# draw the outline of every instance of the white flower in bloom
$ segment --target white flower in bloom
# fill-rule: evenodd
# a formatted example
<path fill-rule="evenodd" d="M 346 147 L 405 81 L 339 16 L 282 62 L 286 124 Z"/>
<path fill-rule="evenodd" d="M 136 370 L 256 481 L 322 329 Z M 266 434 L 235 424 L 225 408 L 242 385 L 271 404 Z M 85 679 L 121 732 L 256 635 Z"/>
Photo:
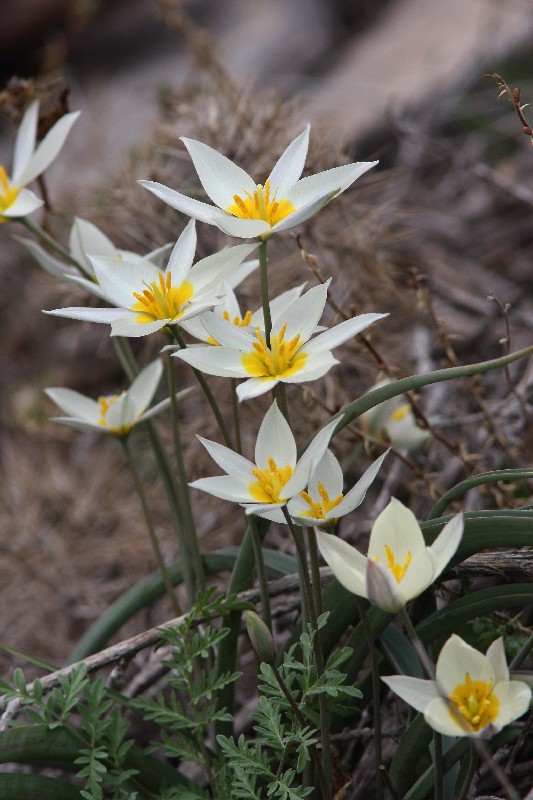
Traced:
<path fill-rule="evenodd" d="M 264 184 L 258 184 L 241 168 L 209 146 L 195 140 L 182 137 L 206 193 L 213 202 L 214 206 L 191 198 L 156 182 L 143 180 L 139 183 L 169 205 L 198 220 L 215 225 L 234 237 L 267 239 L 277 232 L 291 228 L 308 219 L 378 162 L 360 162 L 338 167 L 301 179 L 308 148 L 310 127 L 308 127 L 290 144 L 277 162 Z"/>
<path fill-rule="evenodd" d="M 230 282 L 226 281 L 218 288 L 223 300 L 213 310 L 182 324 L 183 329 L 200 341 L 212 345 L 219 344 L 208 332 L 203 322 L 205 318 L 208 326 L 212 315 L 219 317 L 239 328 L 245 328 L 253 332 L 256 328 L 264 330 L 264 316 L 262 307 L 254 312 L 248 310 L 243 314 Z M 271 316 L 276 317 L 285 312 L 290 303 L 302 294 L 304 284 L 287 291 L 270 301 Z M 248 263 L 258 264 L 260 262 L 256 261 Z"/>
<path fill-rule="evenodd" d="M 72 127 L 80 112 L 69 113 L 60 118 L 36 147 L 36 140 L 39 104 L 37 100 L 29 106 L 23 117 L 17 133 L 14 150 L 12 176 L 8 177 L 5 168 L 0 165 L 0 223 L 29 215 L 41 205 L 43 201 L 25 187 L 43 173 L 59 153 Z"/>
<path fill-rule="evenodd" d="M 67 416 L 52 419 L 52 421 L 83 431 L 96 431 L 119 437 L 127 436 L 134 426 L 165 410 L 170 404 L 169 398 L 147 410 L 157 389 L 162 373 L 162 364 L 159 360 L 152 363 L 141 371 L 128 390 L 116 395 L 100 396 L 96 401 L 78 392 L 62 388 L 46 388 L 46 393 Z M 185 390 L 175 395 L 178 399 L 188 394 L 191 390 Z"/>
<path fill-rule="evenodd" d="M 430 586 L 442 572 L 455 553 L 461 540 L 463 529 L 463 515 L 457 515 L 446 524 L 431 546 L 426 546 L 421 529 L 413 513 L 393 497 L 389 504 L 377 517 L 371 531 L 367 557 L 363 556 L 358 550 L 334 535 L 318 532 L 318 544 L 324 560 L 331 566 L 336 577 L 343 586 L 356 595 L 367 598 L 374 605 L 390 613 L 396 613 L 405 606 L 408 601 L 418 596 Z"/>
<path fill-rule="evenodd" d="M 255 397 L 273 388 L 278 382 L 289 383 L 300 383 L 317 379 L 326 374 L 333 365 L 339 363 L 332 355 L 331 350 L 353 337 L 386 314 L 368 313 L 343 322 L 311 339 L 325 306 L 329 282 L 312 288 L 304 295 L 295 299 L 277 315 L 273 317 L 269 348 L 264 332 L 258 329 L 251 331 L 236 327 L 229 322 L 214 315 L 205 316 L 202 321 L 208 333 L 220 347 L 194 347 L 179 351 L 174 355 L 207 374 L 236 378 L 247 378 L 246 382 L 236 389 L 240 400 Z"/>
<path fill-rule="evenodd" d="M 319 431 L 299 461 L 294 437 L 286 420 L 274 402 L 262 422 L 256 442 L 254 463 L 223 445 L 198 437 L 214 460 L 227 474 L 193 481 L 190 485 L 223 499 L 244 505 L 248 514 L 252 513 L 260 516 L 274 508 L 280 508 L 307 486 L 310 475 L 326 450 L 338 420 L 334 420 Z"/>
<path fill-rule="evenodd" d="M 431 681 L 405 676 L 392 676 L 381 678 L 389 687 L 405 701 L 423 714 L 427 723 L 439 733 L 450 736 L 465 736 L 484 739 L 492 736 L 512 721 L 520 717 L 528 710 L 531 700 L 531 690 L 525 682 L 510 680 L 502 637 L 493 642 L 484 655 L 453 634 L 442 648 L 436 666 L 436 681 Z"/>
<path fill-rule="evenodd" d="M 203 259 L 192 266 L 196 244 L 195 221 L 191 221 L 180 236 L 172 251 L 166 272 L 145 260 L 117 262 L 113 257 L 96 257 L 92 259 L 95 274 L 104 297 L 117 306 L 116 308 L 92 308 L 78 307 L 52 310 L 45 313 L 77 319 L 111 324 L 111 335 L 134 337 L 144 336 L 202 313 L 219 304 L 216 288 L 227 274 L 231 273 L 257 245 L 241 245 L 229 248 Z"/>
<path fill-rule="evenodd" d="M 367 433 L 388 443 L 400 450 L 408 450 L 422 444 L 430 435 L 428 431 L 420 427 L 417 423 L 411 407 L 404 395 L 399 395 L 376 406 L 360 416 L 360 424 Z M 388 378 L 375 384 L 371 390 L 393 383 Z"/>

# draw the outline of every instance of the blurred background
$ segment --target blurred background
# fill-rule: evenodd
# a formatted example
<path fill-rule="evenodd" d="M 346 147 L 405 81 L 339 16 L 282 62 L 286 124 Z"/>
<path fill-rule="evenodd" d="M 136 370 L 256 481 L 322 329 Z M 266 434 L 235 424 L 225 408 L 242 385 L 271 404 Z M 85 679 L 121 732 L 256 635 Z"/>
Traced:
<path fill-rule="evenodd" d="M 141 251 L 176 239 L 186 221 L 136 185 L 136 178 L 157 179 L 176 189 L 195 180 L 179 135 L 193 136 L 222 150 L 262 181 L 284 148 L 309 120 L 313 127 L 308 169 L 313 172 L 350 160 L 380 159 L 380 165 L 296 235 L 274 242 L 271 255 L 280 265 L 271 279 L 275 293 L 301 280 L 316 281 L 306 255 L 314 254 L 322 278 L 334 275 L 333 296 L 348 314 L 371 310 L 392 312 L 388 325 L 371 335 L 394 375 L 489 358 L 530 343 L 533 321 L 532 148 L 512 105 L 489 73 L 497 73 L 522 92 L 523 102 L 533 101 L 533 6 L 528 0 L 192 0 L 3 0 L 0 33 L 0 161 L 9 170 L 16 127 L 28 102 L 39 96 L 44 110 L 63 104 L 83 112 L 58 160 L 46 174 L 51 207 L 38 219 L 65 244 L 74 213 L 96 222 L 118 245 Z M 107 327 L 42 317 L 41 309 L 86 303 L 84 293 L 41 272 L 13 236 L 25 232 L 17 223 L 0 226 L 0 307 L 4 323 L 0 346 L 0 559 L 1 641 L 60 663 L 88 626 L 114 599 L 154 568 L 140 512 L 118 449 L 94 436 L 56 429 L 47 419 L 55 413 L 42 391 L 45 386 L 66 386 L 93 395 L 116 390 L 123 379 L 110 347 Z M 437 494 L 475 469 L 527 464 L 533 436 L 501 375 L 487 377 L 475 397 L 464 387 L 443 385 L 423 393 L 423 407 L 445 439 L 462 440 L 462 453 L 433 440 L 407 464 L 398 460 L 386 483 L 347 536 L 364 536 L 375 508 L 393 493 L 422 515 L 429 500 L 420 472 L 435 475 L 432 490 Z M 350 343 L 339 368 L 312 394 L 298 394 L 295 425 L 303 437 L 339 406 L 370 387 L 380 371 L 374 354 Z M 201 500 L 201 529 L 204 550 L 240 541 L 233 508 Z M 192 478 L 213 471 L 196 447 L 194 433 L 217 437 L 195 399 L 183 407 Z M 151 496 L 167 560 L 177 556 L 162 495 L 154 479 Z M 356 438 L 338 446 L 356 478 L 369 463 Z M 124 636 L 170 615 L 164 601 L 120 633 Z M 226 243 L 222 235 L 201 225 L 198 258 Z M 259 406 L 242 407 L 249 447 L 253 441 Z M 142 363 L 158 353 L 158 343 L 135 344 Z M 527 393 L 531 377 L 520 367 L 511 374 Z M 244 299 L 257 308 L 257 286 L 243 287 Z M 10 672 L 14 657 L 0 652 L 0 672 Z M 275 531 L 269 545 L 284 549 L 283 536 Z M 493 504 L 512 504 L 514 498 L 497 495 Z M 147 447 L 141 435 L 137 446 L 141 455 Z M 331 307 L 328 322 L 334 321 L 339 310 Z"/>

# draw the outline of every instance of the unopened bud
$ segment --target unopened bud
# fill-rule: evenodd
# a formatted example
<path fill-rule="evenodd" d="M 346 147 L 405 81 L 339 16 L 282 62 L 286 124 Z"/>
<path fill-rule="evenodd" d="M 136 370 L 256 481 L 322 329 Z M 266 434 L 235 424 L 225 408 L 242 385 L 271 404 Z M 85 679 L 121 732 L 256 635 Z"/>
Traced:
<path fill-rule="evenodd" d="M 271 632 L 263 620 L 253 611 L 247 611 L 245 615 L 245 624 L 253 647 L 261 662 L 271 664 L 275 662 L 276 656 L 275 647 L 273 637 Z"/>

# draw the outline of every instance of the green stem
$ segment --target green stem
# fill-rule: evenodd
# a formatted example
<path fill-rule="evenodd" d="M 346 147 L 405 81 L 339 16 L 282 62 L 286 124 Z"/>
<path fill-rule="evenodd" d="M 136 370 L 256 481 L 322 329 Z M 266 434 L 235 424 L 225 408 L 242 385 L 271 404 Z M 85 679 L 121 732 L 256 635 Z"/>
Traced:
<path fill-rule="evenodd" d="M 175 452 L 181 491 L 180 495 L 188 538 L 188 544 L 192 556 L 196 581 L 196 590 L 205 590 L 205 577 L 192 508 L 188 483 L 188 477 L 186 471 L 180 433 L 179 411 L 176 396 L 176 391 L 174 371 L 174 365 L 171 354 L 166 352 L 167 375 L 171 404 Z M 189 584 L 192 580 L 190 568 L 187 562 L 186 571 L 189 573 L 187 583 L 188 590 L 193 588 Z M 188 561 L 186 548 L 182 555 L 184 562 Z"/>
<path fill-rule="evenodd" d="M 464 780 L 458 795 L 457 796 L 457 800 L 465 800 L 469 789 L 477 769 L 478 761 L 478 754 L 471 740 L 470 745 L 469 759 L 468 768 Z"/>
<path fill-rule="evenodd" d="M 442 736 L 434 730 L 433 733 L 434 755 L 434 800 L 444 800 L 444 779 L 443 756 Z"/>
<path fill-rule="evenodd" d="M 173 586 L 166 568 L 155 532 L 151 514 L 140 478 L 133 459 L 127 438 L 123 438 L 121 442 L 125 456 L 133 478 L 136 490 L 140 500 L 153 549 L 157 564 L 163 578 L 167 592 L 176 616 L 181 616 L 181 610 L 176 596 L 174 592 Z"/>
<path fill-rule="evenodd" d="M 287 421 L 290 423 L 289 412 L 286 396 L 286 389 L 284 384 L 280 382 L 277 385 L 274 390 L 274 395 L 277 400 L 279 409 Z"/>
<path fill-rule="evenodd" d="M 225 422 L 217 402 L 202 373 L 192 366 L 192 370 L 202 389 L 210 405 L 218 424 L 226 445 L 230 448 L 234 449 L 233 443 Z M 187 348 L 186 343 L 177 327 L 178 326 L 172 325 L 172 332 L 176 341 L 182 350 Z"/>
<path fill-rule="evenodd" d="M 533 634 L 532 632 L 519 651 L 512 660 L 509 666 L 509 670 L 512 671 L 518 669 L 523 663 L 529 655 L 533 647 Z"/>
<path fill-rule="evenodd" d="M 156 461 L 167 492 L 167 496 L 183 567 L 185 584 L 190 605 L 194 603 L 194 588 L 188 560 L 182 523 L 182 514 L 179 500 L 180 496 L 173 471 L 171 467 L 164 447 L 153 420 L 148 419 L 143 424 L 148 433 Z M 132 382 L 138 374 L 139 370 L 128 340 L 121 337 L 113 337 L 112 339 L 115 350 L 127 377 Z"/>
<path fill-rule="evenodd" d="M 310 557 L 313 595 L 314 602 L 318 617 L 322 612 L 322 603 L 321 582 L 319 560 L 319 555 L 317 541 L 316 530 L 313 528 L 306 528 L 308 536 Z"/>
<path fill-rule="evenodd" d="M 240 419 L 238 411 L 238 405 L 239 407 L 237 392 L 237 380 L 233 378 L 230 379 L 231 387 L 231 398 L 234 427 L 235 445 L 238 453 L 242 455 L 242 444 L 240 424 Z"/>
<path fill-rule="evenodd" d="M 271 632 L 272 630 L 272 622 L 268 584 L 262 549 L 262 543 L 257 526 L 257 519 L 252 515 L 250 520 L 250 524 L 256 569 L 258 578 L 261 601 L 263 620 Z"/>
<path fill-rule="evenodd" d="M 368 644 L 371 667 L 373 702 L 374 744 L 374 753 L 376 784 L 376 800 L 383 800 L 383 778 L 381 769 L 382 761 L 381 711 L 380 698 L 380 691 L 381 687 L 379 674 L 378 655 L 374 640 L 372 629 L 370 625 L 364 604 L 357 596 L 354 596 L 356 604 L 365 633 Z"/>
<path fill-rule="evenodd" d="M 317 610 L 314 603 L 313 591 L 309 574 L 304 540 L 302 531 L 298 530 L 294 525 L 286 506 L 283 506 L 282 511 L 296 545 L 298 560 L 301 570 L 301 577 L 303 578 L 304 594 L 302 598 L 302 606 L 304 599 L 308 604 L 312 628 L 314 632 L 313 643 L 313 648 L 315 659 L 315 666 L 319 677 L 324 674 L 324 661 L 320 633 L 318 626 L 318 619 Z M 322 749 L 323 768 L 327 790 L 324 800 L 329 800 L 332 795 L 332 773 L 329 728 L 329 717 L 327 707 L 327 697 L 322 691 L 319 695 L 319 707 L 321 727 Z"/>
<path fill-rule="evenodd" d="M 41 227 L 27 217 L 22 217 L 18 219 L 26 228 L 43 242 L 52 250 L 58 254 L 70 264 L 76 268 L 84 277 L 90 280 L 94 280 L 93 275 L 89 272 L 63 247 Z"/>
<path fill-rule="evenodd" d="M 405 607 L 400 610 L 399 614 L 410 639 L 416 651 L 422 666 L 428 678 L 434 681 L 435 675 L 435 671 L 434 666 L 425 649 L 419 637 L 407 612 Z"/>
<path fill-rule="evenodd" d="M 267 241 L 262 241 L 259 246 L 260 278 L 262 306 L 263 310 L 265 331 L 265 339 L 268 347 L 270 347 L 270 338 L 272 327 L 272 322 L 270 308 L 268 282 L 267 249 Z"/>

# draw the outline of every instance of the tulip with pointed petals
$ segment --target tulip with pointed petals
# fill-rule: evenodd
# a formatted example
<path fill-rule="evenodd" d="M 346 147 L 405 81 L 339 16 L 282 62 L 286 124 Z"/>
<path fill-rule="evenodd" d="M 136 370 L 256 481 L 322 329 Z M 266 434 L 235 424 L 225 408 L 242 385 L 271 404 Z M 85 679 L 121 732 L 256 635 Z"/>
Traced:
<path fill-rule="evenodd" d="M 195 223 L 191 221 L 180 236 L 171 253 L 167 269 L 163 271 L 147 261 L 123 261 L 119 263 L 112 257 L 95 257 L 91 259 L 103 297 L 115 304 L 116 308 L 92 308 L 80 307 L 57 309 L 46 312 L 54 315 L 89 321 L 111 324 L 111 335 L 134 337 L 144 336 L 168 326 L 179 324 L 212 308 L 220 302 L 216 287 L 258 246 L 253 244 L 231 247 L 207 257 L 192 266 L 196 244 Z"/>
<path fill-rule="evenodd" d="M 364 431 L 373 436 L 393 445 L 397 450 L 404 451 L 417 447 L 424 443 L 430 435 L 428 431 L 420 427 L 417 423 L 411 406 L 404 395 L 399 395 L 376 406 L 360 416 L 359 421 Z M 371 390 L 393 383 L 388 378 L 375 384 Z"/>
<path fill-rule="evenodd" d="M 134 426 L 164 411 L 170 404 L 169 398 L 148 409 L 157 389 L 162 373 L 162 364 L 160 360 L 153 362 L 141 371 L 128 390 L 116 395 L 101 396 L 96 401 L 78 392 L 63 388 L 46 388 L 46 393 L 67 416 L 52 418 L 52 421 L 83 431 L 95 431 L 122 438 L 128 435 Z M 178 399 L 189 393 L 189 389 L 176 394 Z"/>
<path fill-rule="evenodd" d="M 34 101 L 25 112 L 17 133 L 14 150 L 12 174 L 9 178 L 4 167 L 0 164 L 0 223 L 27 216 L 44 203 L 34 193 L 25 187 L 31 183 L 46 170 L 58 154 L 80 112 L 69 113 L 60 118 L 48 132 L 41 142 L 36 146 L 39 105 L 38 101 Z"/>
<path fill-rule="evenodd" d="M 461 540 L 463 528 L 462 515 L 457 515 L 446 524 L 431 546 L 426 546 L 420 527 L 413 513 L 393 497 L 389 504 L 376 519 L 371 531 L 367 557 L 361 554 L 358 550 L 334 535 L 318 532 L 318 544 L 323 557 L 332 569 L 338 581 L 351 592 L 367 599 L 374 605 L 390 613 L 396 613 L 431 585 L 442 572 L 455 553 Z"/>
<path fill-rule="evenodd" d="M 532 692 L 528 685 L 521 681 L 510 680 L 502 638 L 495 640 L 484 655 L 453 634 L 444 645 L 437 660 L 435 682 L 407 676 L 391 676 L 382 678 L 389 688 L 406 702 L 424 715 L 426 721 L 435 731 L 448 736 L 466 736 L 483 739 L 489 738 L 511 722 L 524 714 L 530 706 Z"/>
<path fill-rule="evenodd" d="M 200 489 L 222 499 L 238 503 L 245 506 L 247 514 L 256 514 L 260 516 L 274 508 L 282 508 L 293 497 L 301 492 L 307 485 L 310 475 L 326 450 L 338 420 L 332 421 L 318 432 L 301 458 L 297 461 L 297 450 L 293 433 L 275 401 L 267 413 L 260 427 L 255 448 L 255 463 L 220 444 L 198 437 L 216 463 L 225 471 L 226 475 L 199 479 L 189 484 L 194 488 Z"/>
<path fill-rule="evenodd" d="M 339 362 L 333 356 L 331 350 L 353 337 L 387 314 L 367 313 L 345 321 L 311 339 L 324 310 L 329 282 L 312 288 L 301 297 L 297 297 L 287 306 L 278 311 L 277 316 L 273 316 L 269 348 L 264 332 L 258 329 L 251 331 L 235 327 L 232 323 L 213 315 L 206 315 L 202 321 L 208 333 L 220 346 L 216 348 L 210 347 L 194 347 L 176 352 L 175 356 L 207 374 L 235 378 L 247 378 L 246 382 L 236 389 L 240 400 L 253 398 L 270 390 L 279 382 L 288 383 L 300 383 L 318 379 L 327 373 L 331 367 Z"/>
<path fill-rule="evenodd" d="M 182 137 L 204 190 L 215 205 L 210 205 L 184 195 L 157 182 L 142 180 L 141 184 L 166 203 L 191 217 L 216 226 L 230 235 L 242 238 L 258 238 L 265 240 L 278 232 L 289 229 L 310 218 L 332 199 L 345 190 L 358 178 L 379 162 L 359 162 L 333 168 L 317 174 L 301 178 L 308 150 L 310 125 L 291 142 L 277 162 L 264 184 L 258 184 L 241 168 L 212 148 L 198 141 Z"/>

